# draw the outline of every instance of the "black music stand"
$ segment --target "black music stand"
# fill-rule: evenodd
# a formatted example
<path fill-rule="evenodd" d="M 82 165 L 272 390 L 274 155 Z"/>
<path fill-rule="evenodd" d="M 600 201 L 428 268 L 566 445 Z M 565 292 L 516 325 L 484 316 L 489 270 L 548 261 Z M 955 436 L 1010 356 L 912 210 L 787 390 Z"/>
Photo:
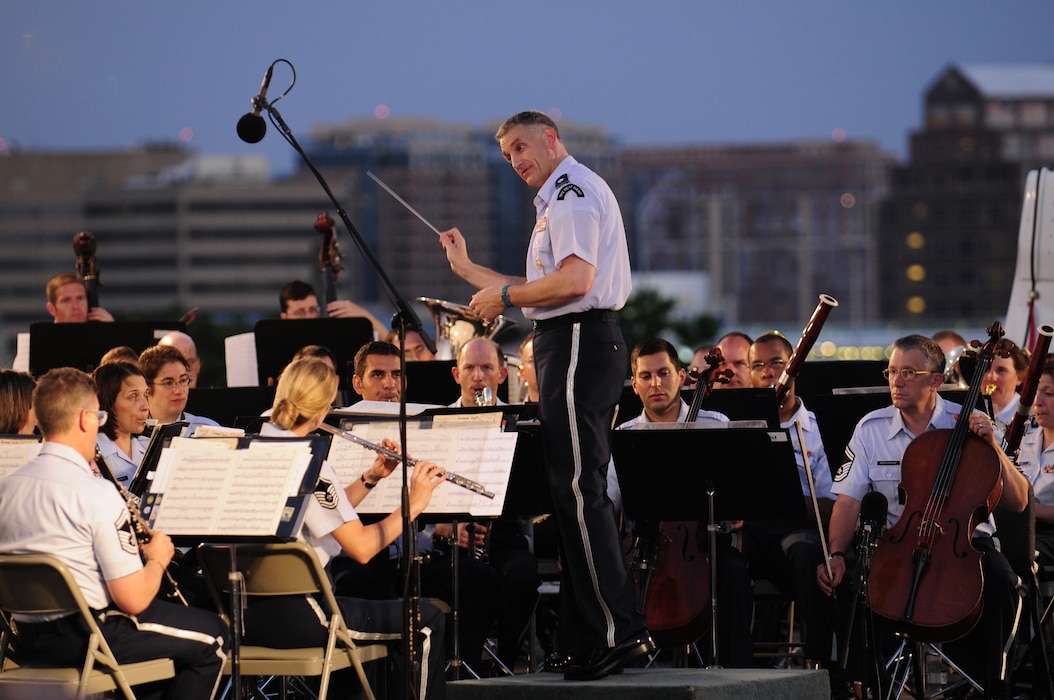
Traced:
<path fill-rule="evenodd" d="M 90 321 L 83 323 L 55 323 L 43 322 L 31 324 L 29 364 L 31 374 L 38 377 L 55 367 L 72 367 L 88 372 L 93 371 L 98 365 L 103 355 L 114 347 L 129 346 L 138 353 L 155 344 L 170 331 L 185 331 L 185 324 L 181 322 L 150 321 L 99 322 Z"/>
<path fill-rule="evenodd" d="M 256 322 L 254 329 L 259 385 L 268 386 L 275 384 L 283 368 L 290 362 L 297 351 L 308 345 L 321 345 L 333 352 L 337 360 L 337 372 L 340 379 L 339 387 L 344 390 L 351 390 L 351 378 L 354 373 L 354 356 L 363 345 L 373 340 L 373 329 L 369 320 L 364 318 L 318 318 L 314 319 L 263 319 Z"/>
<path fill-rule="evenodd" d="M 649 425 L 670 427 L 613 431 L 612 451 L 627 517 L 640 521 L 704 521 L 708 523 L 711 554 L 711 659 L 716 659 L 718 649 L 716 617 L 716 559 L 714 555 L 717 521 L 733 520 L 806 519 L 806 513 L 791 439 L 787 429 L 699 428 L 692 424 L 670 423 Z M 661 455 L 662 469 L 657 479 L 656 455 Z"/>

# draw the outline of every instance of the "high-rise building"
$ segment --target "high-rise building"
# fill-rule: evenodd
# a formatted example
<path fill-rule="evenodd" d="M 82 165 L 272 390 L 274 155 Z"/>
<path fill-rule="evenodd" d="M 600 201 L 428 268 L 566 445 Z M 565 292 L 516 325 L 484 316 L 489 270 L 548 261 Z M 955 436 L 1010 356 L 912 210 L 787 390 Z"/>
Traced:
<path fill-rule="evenodd" d="M 912 134 L 909 162 L 893 169 L 891 191 L 881 210 L 879 259 L 882 319 L 916 323 L 973 324 L 982 328 L 1005 314 L 1013 280 L 1025 177 L 1029 170 L 1054 164 L 1054 65 L 949 66 L 927 88 L 924 101 L 924 125 Z"/>

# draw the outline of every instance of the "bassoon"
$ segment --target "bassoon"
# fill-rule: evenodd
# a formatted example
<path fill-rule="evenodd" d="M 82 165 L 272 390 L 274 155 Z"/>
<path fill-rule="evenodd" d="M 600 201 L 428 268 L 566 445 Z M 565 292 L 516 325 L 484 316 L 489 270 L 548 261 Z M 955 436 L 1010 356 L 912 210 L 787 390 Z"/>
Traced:
<path fill-rule="evenodd" d="M 818 337 L 827 318 L 834 307 L 838 306 L 838 302 L 831 296 L 824 294 L 820 294 L 818 304 L 804 329 L 797 345 L 776 385 L 776 396 L 778 405 L 782 406 L 785 401 L 790 390 L 790 382 L 797 377 L 805 360 Z"/>

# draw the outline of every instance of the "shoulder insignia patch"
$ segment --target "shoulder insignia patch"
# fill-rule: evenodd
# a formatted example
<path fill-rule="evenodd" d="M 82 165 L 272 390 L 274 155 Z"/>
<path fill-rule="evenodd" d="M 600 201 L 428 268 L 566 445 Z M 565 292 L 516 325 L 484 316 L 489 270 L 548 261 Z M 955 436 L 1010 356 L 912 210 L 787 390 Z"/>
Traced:
<path fill-rule="evenodd" d="M 115 523 L 116 532 L 121 549 L 129 554 L 134 555 L 139 554 L 139 549 L 130 513 L 124 508 L 121 515 Z"/>
<path fill-rule="evenodd" d="M 568 193 L 568 192 L 572 192 L 581 198 L 584 198 L 584 191 L 579 186 L 569 183 L 562 187 L 557 196 L 557 200 L 563 200 Z"/>
<path fill-rule="evenodd" d="M 834 474 L 833 479 L 835 482 L 839 482 L 845 479 L 848 475 L 851 469 L 855 456 L 855 455 L 848 445 L 845 449 L 845 459 Z"/>
<path fill-rule="evenodd" d="M 321 478 L 317 483 L 314 491 L 314 495 L 322 507 L 328 509 L 336 509 L 339 497 L 335 486 L 330 482 Z"/>
<path fill-rule="evenodd" d="M 569 176 L 565 173 L 558 177 L 554 184 L 558 187 L 567 184 L 569 181 Z"/>

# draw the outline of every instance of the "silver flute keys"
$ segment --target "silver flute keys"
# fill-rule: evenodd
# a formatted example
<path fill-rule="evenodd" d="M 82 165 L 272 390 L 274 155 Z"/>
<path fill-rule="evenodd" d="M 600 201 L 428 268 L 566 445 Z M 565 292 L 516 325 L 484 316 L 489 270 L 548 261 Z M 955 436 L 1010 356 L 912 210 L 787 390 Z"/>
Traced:
<path fill-rule="evenodd" d="M 388 449 L 378 444 L 371 442 L 344 430 L 322 423 L 320 429 L 331 434 L 345 439 L 392 459 L 402 460 L 403 456 L 397 452 Z M 448 471 L 444 470 L 446 480 L 456 485 L 493 500 L 495 494 L 487 489 L 483 484 Z M 410 466 L 414 466 L 422 460 L 407 457 L 407 462 Z"/>

